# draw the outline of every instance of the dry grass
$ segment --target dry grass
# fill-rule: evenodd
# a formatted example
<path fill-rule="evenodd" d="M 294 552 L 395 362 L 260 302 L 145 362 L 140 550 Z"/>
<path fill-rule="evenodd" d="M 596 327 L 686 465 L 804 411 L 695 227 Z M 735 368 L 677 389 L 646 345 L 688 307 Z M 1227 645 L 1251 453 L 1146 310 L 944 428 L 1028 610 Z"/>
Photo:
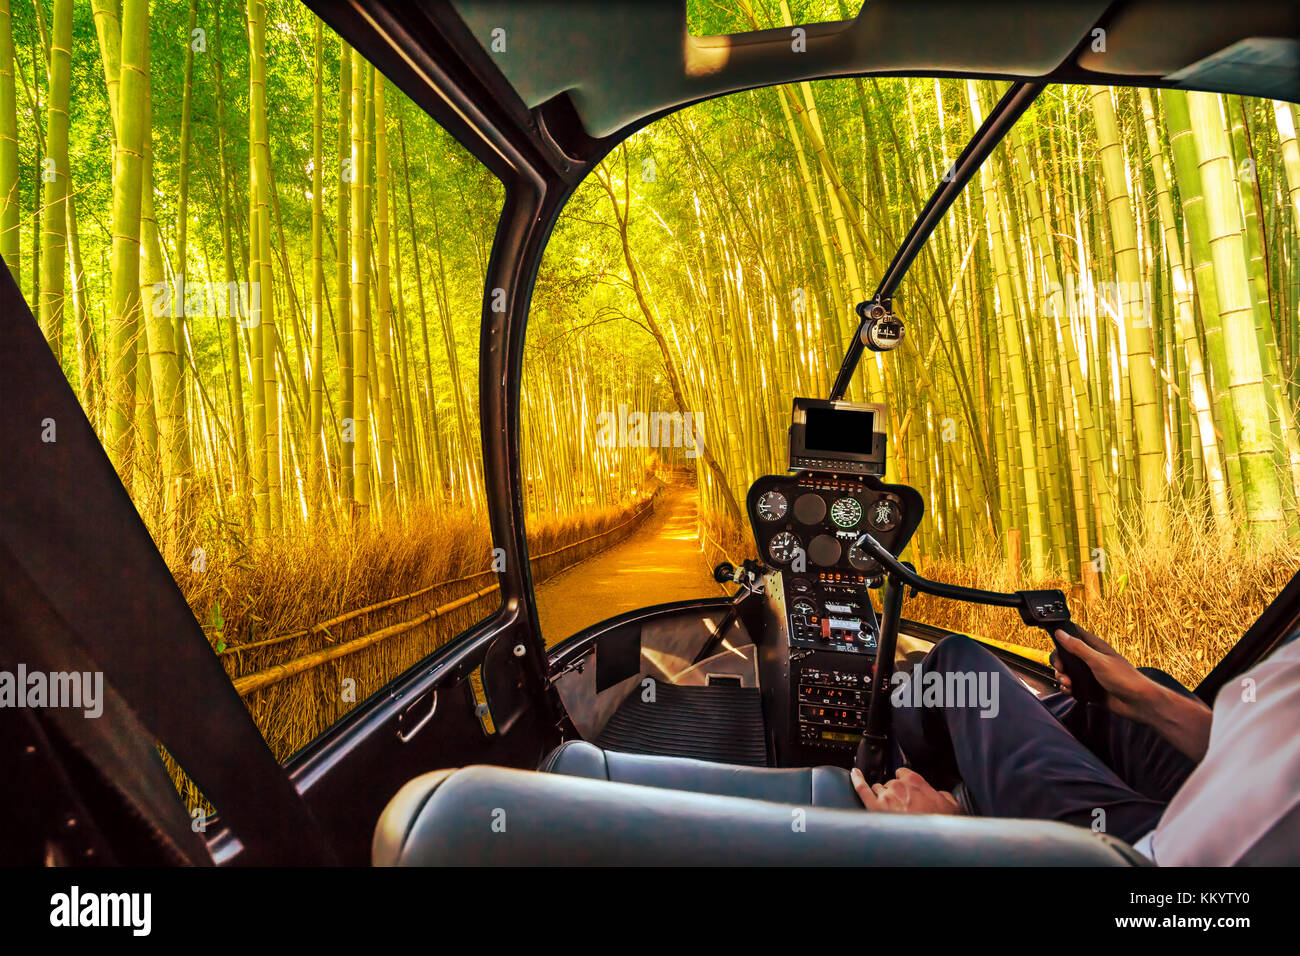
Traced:
<path fill-rule="evenodd" d="M 1016 582 L 1007 563 L 998 556 L 982 555 L 970 562 L 942 559 L 927 565 L 926 574 L 940 580 L 998 590 L 1039 587 L 1061 588 L 1069 595 L 1074 618 L 1107 641 L 1136 665 L 1160 667 L 1189 687 L 1199 683 L 1300 569 L 1300 545 L 1281 541 L 1265 547 L 1245 543 L 1231 544 L 1185 515 L 1176 516 L 1167 535 L 1125 534 L 1120 548 L 1107 561 L 1104 598 L 1087 604 L 1079 587 L 1059 577 Z M 1049 649 L 1051 644 L 1042 632 L 1023 626 L 1016 612 L 920 597 L 908 601 L 904 613 L 911 618 L 958 631 Z"/>
<path fill-rule="evenodd" d="M 302 629 L 352 608 L 368 605 L 434 582 L 486 570 L 491 562 L 491 546 L 484 515 L 466 511 L 418 510 L 398 527 L 359 529 L 342 534 L 303 534 L 247 548 L 234 541 L 214 554 L 209 553 L 207 571 L 195 574 L 186 564 L 171 568 L 197 617 L 213 644 L 239 645 Z M 224 623 L 218 628 L 214 614 L 218 608 Z"/>
<path fill-rule="evenodd" d="M 261 546 L 249 546 L 231 534 L 206 553 L 206 569 L 198 573 L 188 563 L 172 561 L 172 571 L 216 652 L 304 629 L 345 612 L 490 569 L 493 555 L 486 516 L 480 512 L 425 509 L 412 512 L 400 526 L 337 533 L 301 534 Z M 277 759 L 286 759 L 398 675 L 497 608 L 499 595 L 492 593 L 431 623 L 249 694 L 244 700 Z M 412 618 L 495 581 L 493 574 L 437 588 L 409 601 L 348 621 L 328 631 L 221 656 L 222 663 L 234 678 Z M 533 575 L 539 580 L 632 532 L 637 521 L 607 538 L 584 540 L 625 523 L 647 500 L 644 496 L 571 519 L 536 517 L 528 523 L 530 552 L 540 555 L 579 541 L 584 544 L 533 563 Z M 199 791 L 167 758 L 188 806 L 207 806 Z"/>
<path fill-rule="evenodd" d="M 1227 542 L 1204 524 L 1184 512 L 1173 516 L 1168 533 L 1152 535 L 1126 528 L 1118 551 L 1107 556 L 1104 599 L 1087 604 L 1082 587 L 1057 574 L 1035 580 L 1014 570 L 992 546 L 962 558 L 926 560 L 922 573 L 933 579 L 964 586 L 1003 591 L 1037 588 L 1059 588 L 1067 593 L 1074 619 L 1106 640 L 1136 665 L 1160 667 L 1191 688 L 1200 682 L 1300 569 L 1300 543 L 1282 541 L 1263 546 Z M 902 613 L 907 618 L 956 631 L 1048 650 L 1052 643 L 1040 630 L 1024 626 L 1017 612 L 918 595 L 907 599 Z M 711 535 L 736 558 L 753 554 L 752 538 L 722 519 L 702 518 Z"/>

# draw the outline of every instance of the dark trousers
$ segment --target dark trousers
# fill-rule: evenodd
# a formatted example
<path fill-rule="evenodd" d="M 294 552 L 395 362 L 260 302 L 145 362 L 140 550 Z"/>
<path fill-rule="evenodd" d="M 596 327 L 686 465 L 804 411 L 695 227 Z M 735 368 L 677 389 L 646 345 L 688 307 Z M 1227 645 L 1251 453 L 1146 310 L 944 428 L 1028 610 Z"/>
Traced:
<path fill-rule="evenodd" d="M 981 708 L 968 701 L 962 707 L 947 699 L 937 706 L 892 706 L 894 734 L 903 762 L 938 789 L 950 789 L 962 781 L 973 812 L 986 816 L 1056 820 L 1103 831 L 1133 843 L 1155 826 L 1171 797 L 1196 765 L 1148 726 L 1114 715 L 1102 706 L 1081 703 L 1063 692 L 1039 699 L 985 647 L 962 635 L 942 639 L 922 661 L 921 674 L 988 674 L 989 686 L 997 686 L 997 716 L 981 716 Z M 1190 695 L 1190 691 L 1162 671 L 1144 667 L 1143 672 L 1160 683 Z"/>

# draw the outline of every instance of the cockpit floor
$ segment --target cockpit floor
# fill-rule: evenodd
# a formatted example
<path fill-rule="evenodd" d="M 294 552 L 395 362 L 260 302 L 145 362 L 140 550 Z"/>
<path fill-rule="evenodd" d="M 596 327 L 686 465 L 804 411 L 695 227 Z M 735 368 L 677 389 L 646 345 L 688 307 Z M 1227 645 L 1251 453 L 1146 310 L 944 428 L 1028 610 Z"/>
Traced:
<path fill-rule="evenodd" d="M 717 762 L 766 767 L 767 757 L 760 691 L 755 688 L 722 685 L 704 686 L 679 686 L 663 682 L 637 687 L 621 704 L 595 742 L 603 748 L 632 753 L 687 757 Z"/>

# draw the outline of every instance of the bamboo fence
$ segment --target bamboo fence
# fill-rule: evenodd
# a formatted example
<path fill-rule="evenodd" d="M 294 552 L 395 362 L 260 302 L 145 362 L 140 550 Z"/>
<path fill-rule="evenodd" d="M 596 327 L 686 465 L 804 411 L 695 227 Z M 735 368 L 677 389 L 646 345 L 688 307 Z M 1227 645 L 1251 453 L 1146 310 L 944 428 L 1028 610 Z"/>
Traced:
<path fill-rule="evenodd" d="M 409 619 L 373 631 L 342 643 L 337 643 L 233 679 L 236 689 L 243 697 L 334 660 L 356 653 L 390 638 L 407 633 L 499 591 L 499 583 L 492 583 Z M 432 585 L 346 613 L 303 630 L 223 651 L 223 657 L 254 647 L 263 647 L 314 634 L 328 637 L 328 628 L 413 600 L 436 589 L 490 575 L 496 572 L 484 572 Z M 575 551 L 597 541 L 602 541 L 627 528 L 629 534 L 654 508 L 653 497 L 625 520 L 613 527 L 532 558 L 529 566 Z M 581 562 L 610 545 L 604 544 L 556 567 L 534 575 L 534 580 L 539 582 Z"/>

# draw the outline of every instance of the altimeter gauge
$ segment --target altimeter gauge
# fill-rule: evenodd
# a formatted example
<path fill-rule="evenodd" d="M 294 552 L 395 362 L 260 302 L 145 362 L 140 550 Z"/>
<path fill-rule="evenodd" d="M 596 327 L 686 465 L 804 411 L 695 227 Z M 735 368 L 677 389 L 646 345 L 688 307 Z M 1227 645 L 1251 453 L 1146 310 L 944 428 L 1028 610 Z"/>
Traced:
<path fill-rule="evenodd" d="M 862 520 L 863 510 L 861 503 L 853 497 L 843 497 L 834 502 L 830 510 L 831 519 L 839 527 L 845 529 L 853 528 Z"/>

